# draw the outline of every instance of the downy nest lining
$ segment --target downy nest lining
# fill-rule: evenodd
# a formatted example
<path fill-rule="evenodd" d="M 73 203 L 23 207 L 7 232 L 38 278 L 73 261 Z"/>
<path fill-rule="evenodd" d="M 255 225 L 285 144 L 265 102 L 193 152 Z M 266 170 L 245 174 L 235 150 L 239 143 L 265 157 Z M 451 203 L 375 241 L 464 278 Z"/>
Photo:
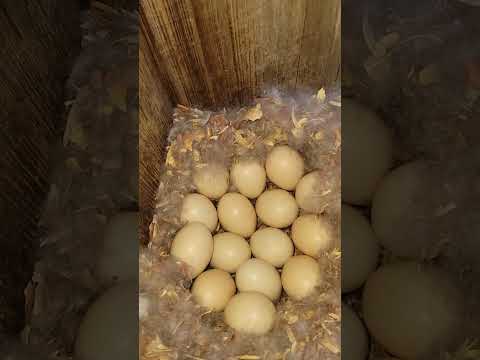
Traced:
<path fill-rule="evenodd" d="M 150 243 L 140 251 L 140 352 L 143 359 L 319 359 L 340 359 L 340 265 L 339 236 L 340 200 L 340 91 L 333 88 L 312 93 L 289 96 L 274 90 L 256 100 L 251 106 L 214 112 L 179 106 L 175 109 L 173 125 L 169 135 L 164 171 L 159 184 L 154 216 L 150 226 Z M 335 248 L 324 253 L 318 260 L 323 271 L 324 281 L 314 294 L 298 302 L 283 295 L 276 305 L 277 313 L 274 327 L 267 335 L 255 336 L 236 333 L 224 323 L 222 313 L 208 311 L 195 303 L 189 291 L 191 283 L 188 266 L 169 255 L 169 249 L 174 236 L 182 225 L 180 215 L 183 197 L 195 191 L 192 178 L 195 167 L 214 162 L 229 168 L 235 160 L 255 157 L 264 163 L 267 154 L 274 146 L 287 144 L 300 152 L 305 159 L 306 173 L 316 170 L 321 179 L 317 209 L 334 227 Z M 273 186 L 268 183 L 267 189 Z"/>

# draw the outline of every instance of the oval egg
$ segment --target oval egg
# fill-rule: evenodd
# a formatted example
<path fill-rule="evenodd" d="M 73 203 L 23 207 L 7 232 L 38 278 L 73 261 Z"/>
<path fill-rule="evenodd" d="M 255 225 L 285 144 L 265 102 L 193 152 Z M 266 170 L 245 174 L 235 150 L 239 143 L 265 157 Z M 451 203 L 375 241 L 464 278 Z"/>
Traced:
<path fill-rule="evenodd" d="M 264 167 L 258 160 L 250 159 L 242 160 L 235 163 L 232 167 L 230 176 L 232 183 L 241 194 L 251 199 L 257 198 L 263 191 L 266 185 L 266 172 Z"/>
<path fill-rule="evenodd" d="M 205 196 L 201 194 L 188 194 L 184 199 L 182 204 L 181 215 L 181 222 L 183 223 L 198 222 L 202 223 L 208 227 L 211 232 L 215 231 L 218 221 L 217 211 L 215 207 L 211 201 Z"/>
<path fill-rule="evenodd" d="M 253 206 L 247 197 L 238 193 L 226 193 L 219 201 L 217 208 L 219 220 L 222 226 L 226 231 L 234 233 L 244 237 L 250 237 L 255 231 L 257 223 L 257 216 Z"/>
<path fill-rule="evenodd" d="M 292 226 L 291 235 L 293 242 L 298 249 L 305 254 L 314 257 L 318 257 L 323 252 L 331 248 L 334 241 L 334 235 L 333 228 L 323 216 L 315 214 L 307 214 L 299 217 L 295 220 Z"/>
<path fill-rule="evenodd" d="M 266 190 L 256 201 L 256 213 L 263 223 L 271 227 L 280 228 L 284 228 L 290 226 L 297 217 L 299 210 L 294 197 L 287 191 L 280 189 Z"/>
<path fill-rule="evenodd" d="M 236 272 L 239 266 L 251 258 L 251 250 L 247 241 L 239 235 L 227 232 L 216 234 L 213 238 L 214 244 L 211 262 L 211 266 L 231 273 Z"/>
<path fill-rule="evenodd" d="M 280 267 L 284 265 L 287 260 L 293 255 L 294 247 L 290 237 L 282 230 L 275 228 L 268 227 L 256 231 L 250 239 L 250 244 L 252 252 L 255 257 L 266 261 L 276 267 Z"/>
<path fill-rule="evenodd" d="M 280 296 L 282 288 L 279 272 L 272 265 L 261 259 L 250 259 L 241 265 L 237 270 L 235 279 L 238 290 L 242 292 L 251 291 L 258 292 L 263 294 L 273 301 L 277 300 Z"/>
<path fill-rule="evenodd" d="M 213 252 L 213 238 L 208 228 L 203 223 L 193 222 L 186 225 L 176 233 L 169 253 L 190 266 L 192 279 L 196 277 L 209 265 Z"/>
<path fill-rule="evenodd" d="M 104 283 L 109 283 L 113 281 L 118 281 L 134 279 L 138 276 L 138 256 L 139 236 L 138 232 L 139 222 L 139 212 L 125 212 L 119 213 L 111 218 L 108 223 L 104 232 L 103 241 L 96 268 L 97 277 Z"/>
<path fill-rule="evenodd" d="M 130 360 L 138 356 L 138 285 L 133 282 L 122 282 L 109 289 L 98 298 L 88 309 L 80 324 L 75 342 L 74 351 L 75 359 L 84 360 L 103 360 L 107 359 Z"/>
<path fill-rule="evenodd" d="M 341 323 L 342 327 L 341 331 L 342 351 L 342 359 L 347 360 L 367 360 L 369 349 L 369 339 L 365 327 L 358 316 L 351 307 L 343 303 L 342 304 L 342 316 Z"/>
<path fill-rule="evenodd" d="M 273 327 L 276 316 L 276 310 L 274 305 L 264 294 L 253 292 L 243 292 L 234 296 L 227 305 L 224 314 L 225 323 L 234 329 L 242 333 L 258 335 L 262 335 L 268 333 Z"/>
<path fill-rule="evenodd" d="M 281 280 L 283 288 L 289 297 L 300 300 L 312 294 L 316 287 L 321 284 L 322 280 L 319 263 L 311 257 L 304 255 L 298 255 L 290 258 L 286 263 L 283 268 L 281 276 Z"/>
<path fill-rule="evenodd" d="M 226 306 L 229 301 L 234 295 L 236 291 L 235 283 L 230 274 L 222 270 L 212 269 L 204 272 L 197 277 L 194 282 L 191 290 L 194 300 L 200 305 L 214 311 L 222 311 Z"/>
<path fill-rule="evenodd" d="M 229 185 L 229 173 L 226 167 L 217 163 L 213 163 L 200 167 L 196 168 L 193 175 L 193 182 L 198 192 L 211 199 L 218 199 L 228 191 Z"/>
<path fill-rule="evenodd" d="M 286 145 L 282 145 L 278 146 L 275 146 L 267 156 L 266 163 L 266 172 L 270 181 L 282 189 L 291 191 L 294 190 L 298 182 L 304 174 L 304 160 L 298 151 Z"/>

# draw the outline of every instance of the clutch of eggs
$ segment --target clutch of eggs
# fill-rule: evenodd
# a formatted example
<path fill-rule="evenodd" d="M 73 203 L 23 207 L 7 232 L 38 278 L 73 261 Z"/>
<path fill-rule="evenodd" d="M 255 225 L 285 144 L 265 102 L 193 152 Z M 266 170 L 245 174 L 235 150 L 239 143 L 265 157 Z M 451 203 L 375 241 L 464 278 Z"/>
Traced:
<path fill-rule="evenodd" d="M 275 303 L 284 291 L 286 295 L 296 300 L 300 300 L 313 294 L 315 289 L 322 283 L 323 277 L 318 258 L 334 244 L 332 225 L 323 217 L 313 201 L 322 189 L 318 170 L 306 174 L 304 160 L 300 153 L 290 146 L 275 146 L 268 155 L 264 164 L 258 159 L 252 158 L 235 160 L 230 170 L 221 164 L 211 163 L 194 170 L 193 180 L 197 193 L 185 195 L 181 211 L 181 222 L 185 225 L 177 232 L 169 253 L 189 266 L 191 276 L 194 280 L 191 290 L 193 298 L 198 304 L 212 311 L 224 311 L 224 321 L 236 331 L 253 334 L 264 334 L 272 329 L 276 316 Z M 274 185 L 267 189 L 267 180 Z M 302 253 L 295 256 L 295 248 Z"/>

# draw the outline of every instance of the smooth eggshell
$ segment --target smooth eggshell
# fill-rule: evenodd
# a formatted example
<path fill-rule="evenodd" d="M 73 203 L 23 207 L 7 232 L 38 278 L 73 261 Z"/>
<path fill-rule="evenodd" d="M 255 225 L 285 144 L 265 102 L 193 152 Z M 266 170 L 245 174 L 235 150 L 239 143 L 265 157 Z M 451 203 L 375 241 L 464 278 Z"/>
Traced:
<path fill-rule="evenodd" d="M 211 199 L 218 199 L 226 193 L 229 187 L 229 173 L 226 167 L 220 164 L 212 163 L 202 167 L 198 167 L 194 172 L 193 179 L 194 184 L 198 192 L 206 196 Z"/>
<path fill-rule="evenodd" d="M 124 282 L 116 285 L 105 292 L 89 307 L 87 312 L 81 322 L 77 335 L 74 349 L 75 359 L 82 360 L 102 360 L 109 359 L 130 360 L 138 357 L 138 285 L 134 282 Z"/>
<path fill-rule="evenodd" d="M 287 260 L 293 255 L 294 247 L 290 237 L 282 230 L 275 228 L 268 227 L 256 231 L 252 236 L 250 240 L 250 244 L 252 252 L 255 257 L 266 261 L 276 267 L 280 267 L 284 265 Z"/>
<path fill-rule="evenodd" d="M 341 323 L 342 327 L 341 331 L 342 357 L 343 360 L 366 360 L 369 350 L 369 339 L 365 327 L 355 312 L 346 304 L 342 303 L 342 314 Z"/>
<path fill-rule="evenodd" d="M 230 274 L 222 270 L 212 269 L 204 272 L 197 277 L 194 282 L 191 290 L 194 300 L 200 305 L 214 311 L 222 311 L 226 306 L 229 301 L 234 295 L 236 291 L 235 283 Z"/>
<path fill-rule="evenodd" d="M 208 265 L 211 259 L 213 252 L 213 238 L 208 228 L 203 223 L 194 222 L 186 225 L 177 233 L 172 243 L 171 249 L 170 251 L 172 255 L 186 263 L 191 267 L 191 275 L 193 279 L 200 274 Z"/>
<path fill-rule="evenodd" d="M 294 221 L 297 218 L 299 209 L 294 197 L 287 191 L 280 189 L 266 190 L 256 201 L 256 213 L 263 223 L 271 227 L 280 228 L 284 228 L 290 226 Z"/>
<path fill-rule="evenodd" d="M 266 161 L 266 173 L 271 182 L 283 189 L 291 191 L 294 190 L 298 182 L 304 174 L 304 161 L 301 155 L 294 149 L 285 145 L 277 146 L 268 154 Z"/>
<path fill-rule="evenodd" d="M 282 287 L 279 273 L 272 265 L 263 260 L 253 258 L 242 264 L 238 269 L 236 273 L 236 284 L 239 291 L 243 292 L 252 291 L 261 293 L 267 296 L 270 300 L 275 301 L 280 297 Z"/>
<path fill-rule="evenodd" d="M 251 199 L 257 198 L 263 191 L 266 185 L 266 172 L 264 166 L 257 160 L 248 160 L 241 160 L 235 163 L 232 167 L 230 176 L 233 184 L 241 194 Z"/>
<path fill-rule="evenodd" d="M 450 275 L 438 268 L 409 261 L 403 261 L 382 266 L 369 277 L 364 287 L 362 303 L 364 320 L 371 335 L 390 353 L 402 359 L 420 359 L 435 358 L 434 354 L 444 351 L 455 339 L 456 334 L 460 333 L 462 318 L 462 297 Z"/>
<path fill-rule="evenodd" d="M 376 237 L 371 226 L 366 217 L 357 210 L 347 205 L 342 205 L 341 215 L 342 231 L 342 274 L 341 278 L 342 284 L 342 293 L 349 292 L 359 288 L 366 280 L 369 274 L 373 272 L 377 265 L 379 253 L 379 246 Z"/>
<path fill-rule="evenodd" d="M 372 225 L 380 243 L 395 255 L 400 257 L 417 258 L 429 257 L 432 249 L 435 253 L 439 234 L 435 233 L 430 221 L 439 219 L 428 219 L 432 217 L 435 209 L 428 207 L 431 196 L 431 190 L 434 186 L 429 181 L 431 175 L 427 163 L 420 160 L 405 164 L 393 170 L 382 180 L 374 196 L 371 213 Z"/>
<path fill-rule="evenodd" d="M 306 214 L 297 218 L 292 225 L 291 234 L 292 239 L 296 247 L 305 254 L 313 257 L 317 257 L 324 251 L 330 249 L 334 242 L 334 234 L 332 225 L 321 215 L 313 214 Z"/>
<path fill-rule="evenodd" d="M 225 321 L 229 326 L 238 331 L 243 333 L 260 335 L 268 333 L 273 327 L 276 316 L 276 310 L 274 304 L 263 294 L 255 292 L 243 292 L 234 296 L 227 305 L 224 314 Z"/>
<path fill-rule="evenodd" d="M 390 132 L 378 115 L 363 105 L 353 100 L 344 99 L 342 103 L 342 200 L 348 204 L 359 205 L 366 205 L 370 203 L 375 190 L 383 176 L 387 173 L 393 162 L 392 139 Z"/>
<path fill-rule="evenodd" d="M 251 250 L 247 241 L 239 235 L 227 232 L 217 234 L 213 237 L 214 245 L 213 255 L 211 261 L 211 266 L 231 273 L 236 272 L 239 266 L 246 261 L 251 258 Z"/>
<path fill-rule="evenodd" d="M 298 182 L 295 192 L 295 196 L 298 206 L 305 211 L 309 213 L 319 213 L 324 209 L 325 204 L 322 200 L 325 196 L 324 192 L 331 189 L 322 188 L 321 180 L 320 171 L 315 171 L 307 174 Z"/>
<path fill-rule="evenodd" d="M 321 284 L 322 280 L 321 272 L 319 263 L 313 258 L 306 255 L 299 255 L 290 258 L 286 263 L 283 268 L 281 276 L 281 281 L 284 289 L 288 296 L 298 300 L 302 299 L 312 294 L 315 288 Z"/>
<path fill-rule="evenodd" d="M 220 200 L 217 207 L 218 215 L 221 224 L 224 229 L 229 232 L 235 233 L 244 237 L 250 237 L 256 229 L 257 217 L 253 206 L 248 198 L 238 193 L 226 193 Z"/>
<path fill-rule="evenodd" d="M 119 281 L 134 279 L 138 276 L 138 255 L 139 237 L 138 233 L 139 219 L 139 212 L 124 212 L 114 216 L 109 220 L 104 233 L 102 246 L 99 254 L 96 271 L 100 280 L 105 283 L 109 283 L 114 280 Z"/>
<path fill-rule="evenodd" d="M 183 201 L 181 213 L 181 222 L 183 223 L 198 222 L 202 223 L 208 227 L 212 232 L 216 229 L 218 222 L 217 210 L 211 201 L 205 196 L 201 194 L 188 194 Z"/>

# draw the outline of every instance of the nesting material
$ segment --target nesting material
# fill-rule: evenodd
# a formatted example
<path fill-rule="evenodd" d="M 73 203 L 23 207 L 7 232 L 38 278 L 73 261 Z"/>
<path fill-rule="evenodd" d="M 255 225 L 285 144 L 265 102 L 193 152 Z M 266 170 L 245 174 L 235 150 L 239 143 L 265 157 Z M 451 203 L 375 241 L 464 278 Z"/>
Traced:
<path fill-rule="evenodd" d="M 322 89 L 319 93 L 287 97 L 275 92 L 258 99 L 249 107 L 212 112 L 178 106 L 175 111 L 173 127 L 170 132 L 164 173 L 160 180 L 155 214 L 150 227 L 150 242 L 140 255 L 140 290 L 143 303 L 148 305 L 148 313 L 142 312 L 140 351 L 143 359 L 193 358 L 217 360 L 302 358 L 306 359 L 340 359 L 340 252 L 333 246 L 338 243 L 340 200 L 340 94 L 333 89 L 326 92 Z M 213 251 L 209 266 L 224 277 L 235 277 L 237 293 L 224 305 L 208 304 L 208 295 L 202 298 L 199 283 L 213 271 L 208 268 L 192 282 L 192 266 L 172 253 L 172 243 L 189 223 L 181 220 L 182 205 L 187 195 L 198 192 L 209 198 L 217 209 L 219 223 L 213 231 Z M 330 225 L 329 239 L 331 246 L 315 253 L 316 259 L 305 255 L 295 256 L 290 227 L 298 216 L 312 214 Z M 303 203 L 300 207 L 294 192 L 302 178 L 309 173 L 315 174 L 315 181 L 307 180 L 300 193 L 305 199 L 312 191 L 321 206 L 311 209 Z M 203 188 L 199 179 L 199 169 L 211 169 L 211 173 L 204 173 L 215 193 Z M 214 292 L 229 288 L 212 286 Z M 286 268 L 285 285 L 281 276 Z"/>

